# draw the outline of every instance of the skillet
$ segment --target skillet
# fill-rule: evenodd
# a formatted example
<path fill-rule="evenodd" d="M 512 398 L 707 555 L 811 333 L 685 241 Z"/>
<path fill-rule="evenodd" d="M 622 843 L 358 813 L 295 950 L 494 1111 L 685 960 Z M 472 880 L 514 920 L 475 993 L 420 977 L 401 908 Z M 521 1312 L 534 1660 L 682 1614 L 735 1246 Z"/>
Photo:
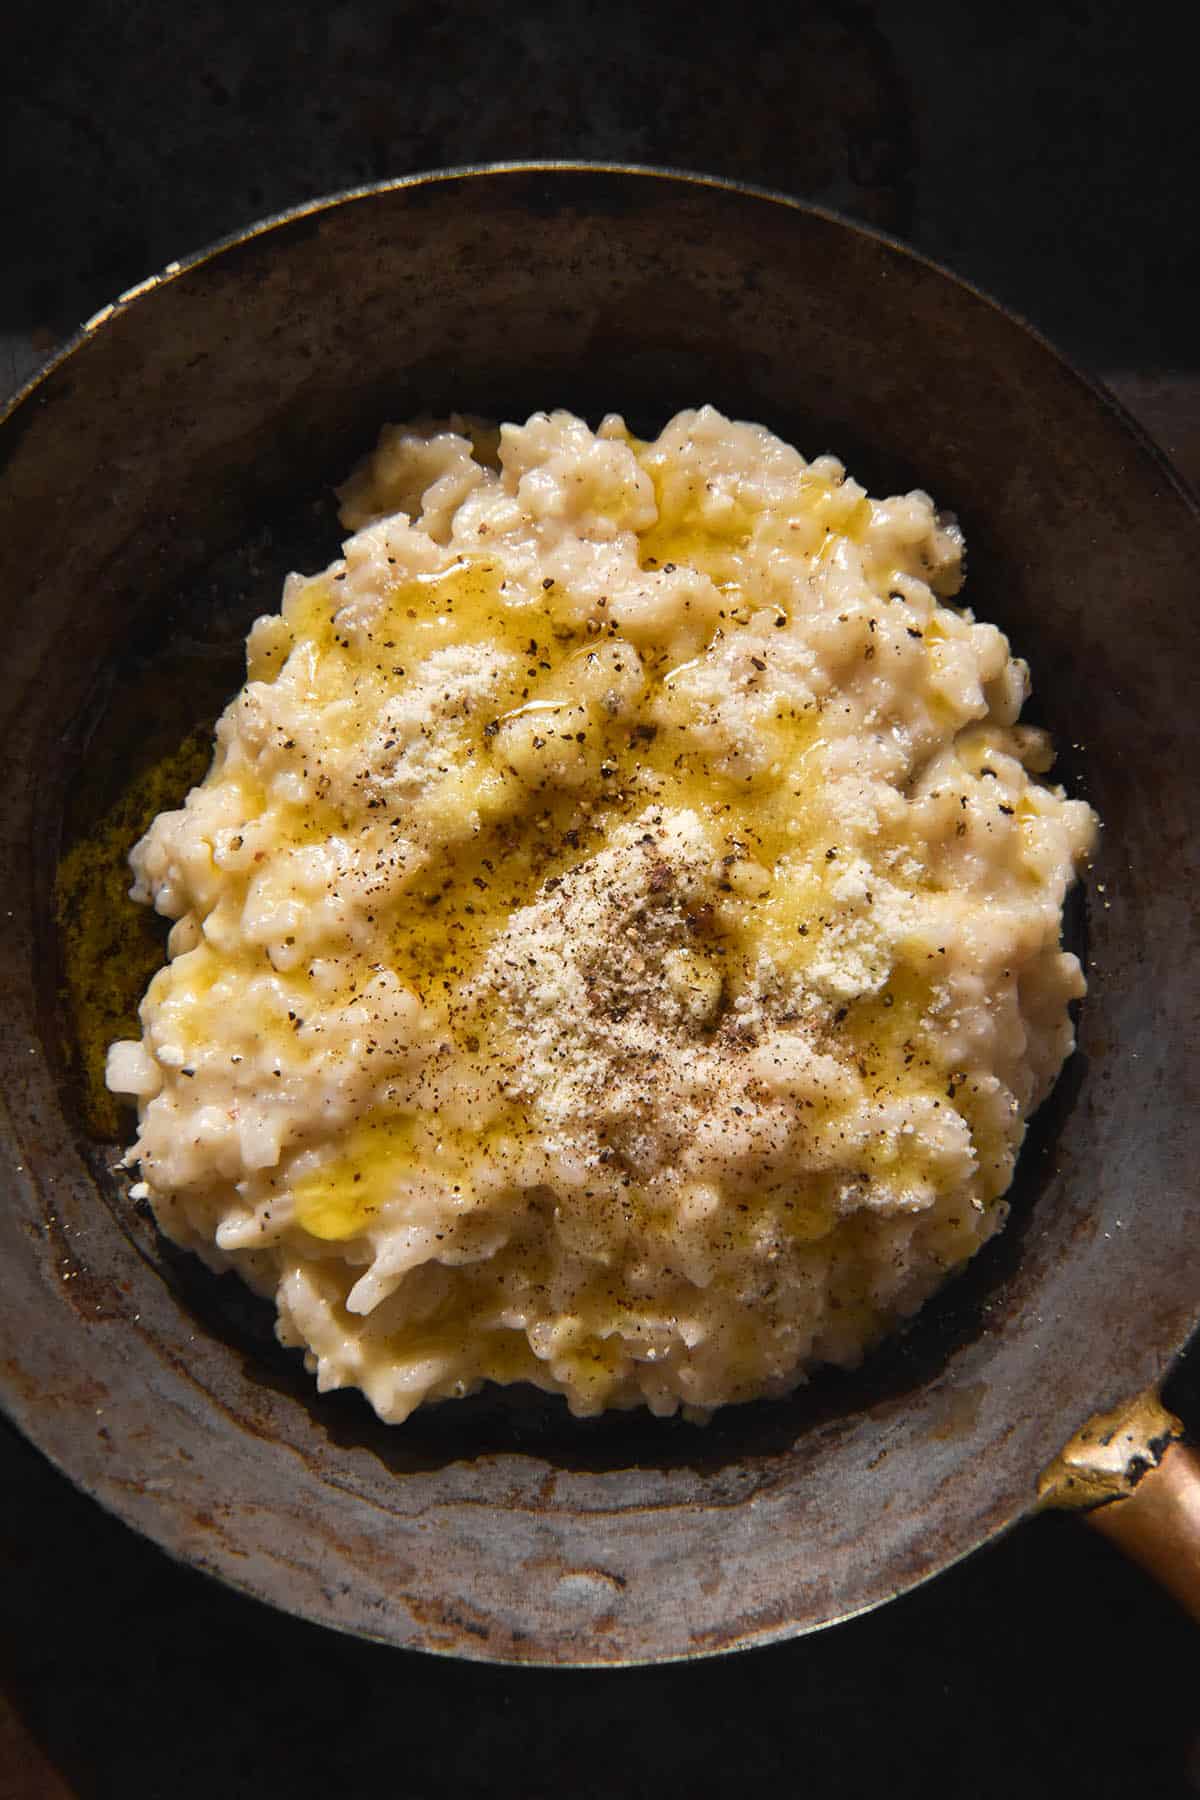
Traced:
<path fill-rule="evenodd" d="M 0 1392 L 15 1422 L 84 1489 L 173 1554 L 293 1613 L 382 1641 L 479 1658 L 566 1663 L 647 1662 L 766 1642 L 854 1615 L 933 1575 L 1033 1510 L 1038 1474 L 1082 1421 L 1159 1382 L 1200 1318 L 1195 1046 L 1197 605 L 1200 517 L 1166 465 L 1118 409 L 1027 328 L 962 283 L 885 238 L 757 189 L 639 169 L 561 164 L 483 168 L 413 178 L 301 208 L 165 272 L 99 314 L 0 420 L 0 576 L 12 619 L 0 697 L 9 769 L 0 805 L 5 1006 L 1 1030 L 6 1198 L 0 1216 Z M 54 905 L 58 850 L 99 818 L 143 753 L 210 719 L 241 678 L 235 650 L 249 617 L 274 606 L 287 568 L 320 566 L 337 548 L 328 494 L 386 420 L 460 408 L 506 418 L 561 404 L 593 417 L 614 406 L 644 431 L 701 400 L 769 425 L 810 455 L 832 448 L 873 493 L 922 485 L 961 517 L 971 556 L 966 597 L 1034 665 L 1037 709 L 1060 745 L 1059 776 L 1105 820 L 1097 864 L 1069 925 L 1091 979 L 1076 1056 L 1029 1133 L 1008 1230 L 909 1329 L 852 1376 L 822 1378 L 786 1402 L 731 1409 L 706 1430 L 627 1415 L 579 1423 L 545 1399 L 504 1392 L 433 1410 L 389 1431 L 351 1394 L 318 1397 L 254 1300 L 173 1251 L 136 1212 L 112 1167 L 118 1148 L 90 1131 Z"/>

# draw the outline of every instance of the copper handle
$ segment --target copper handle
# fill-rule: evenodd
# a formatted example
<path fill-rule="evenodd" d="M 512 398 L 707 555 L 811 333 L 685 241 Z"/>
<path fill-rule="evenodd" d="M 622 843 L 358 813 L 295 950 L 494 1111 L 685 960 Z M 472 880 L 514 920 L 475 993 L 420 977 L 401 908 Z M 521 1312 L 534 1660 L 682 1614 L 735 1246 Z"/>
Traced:
<path fill-rule="evenodd" d="M 1041 1475 L 1038 1498 L 1043 1506 L 1081 1510 L 1089 1524 L 1145 1569 L 1200 1623 L 1200 1455 L 1183 1444 L 1183 1427 L 1152 1391 L 1121 1407 L 1089 1420 Z"/>
<path fill-rule="evenodd" d="M 1129 1496 L 1092 1509 L 1085 1514 L 1086 1521 L 1140 1565 L 1166 1589 L 1200 1622 L 1200 1455 L 1176 1440 L 1168 1446 L 1158 1466 L 1148 1469 Z"/>

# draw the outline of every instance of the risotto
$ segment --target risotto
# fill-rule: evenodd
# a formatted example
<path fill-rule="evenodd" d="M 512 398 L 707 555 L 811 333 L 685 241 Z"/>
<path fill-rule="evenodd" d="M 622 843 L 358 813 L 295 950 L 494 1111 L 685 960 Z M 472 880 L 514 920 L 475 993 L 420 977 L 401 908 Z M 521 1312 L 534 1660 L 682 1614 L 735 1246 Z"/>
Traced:
<path fill-rule="evenodd" d="M 111 1046 L 108 1085 L 138 1101 L 139 1131 L 127 1157 L 166 1234 L 275 1300 L 280 1340 L 303 1349 L 321 1389 L 355 1385 L 386 1421 L 489 1382 L 535 1382 L 583 1414 L 644 1403 L 660 1415 L 787 1393 L 818 1363 L 853 1365 L 998 1231 L 1024 1127 L 1073 1046 L 1069 1004 L 1085 987 L 1077 959 L 1059 945 L 1064 896 L 1093 840 L 1093 813 L 1044 780 L 1053 756 L 1045 734 L 1018 722 L 1028 675 L 1000 632 L 960 607 L 962 538 L 924 492 L 871 500 L 830 455 L 810 462 L 766 430 L 703 407 L 643 442 L 612 415 L 596 430 L 561 411 L 494 431 L 469 420 L 390 429 L 341 491 L 345 554 L 320 575 L 288 578 L 280 608 L 250 632 L 247 683 L 220 720 L 211 772 L 133 849 L 134 896 L 173 920 L 168 958 L 141 1002 L 142 1039 Z"/>

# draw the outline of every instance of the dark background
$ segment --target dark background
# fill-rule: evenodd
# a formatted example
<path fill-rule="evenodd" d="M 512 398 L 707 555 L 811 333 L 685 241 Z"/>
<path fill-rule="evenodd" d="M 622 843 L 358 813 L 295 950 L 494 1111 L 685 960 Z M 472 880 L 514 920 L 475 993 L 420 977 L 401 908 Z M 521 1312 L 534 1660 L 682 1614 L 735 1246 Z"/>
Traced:
<path fill-rule="evenodd" d="M 0 397 L 17 387 L 83 318 L 170 259 L 309 196 L 426 167 L 500 158 L 579 156 L 653 162 L 765 182 L 901 235 L 1018 310 L 1111 386 L 1194 481 L 1200 481 L 1200 373 L 1196 322 L 1200 116 L 1179 8 L 909 0 L 728 6 L 709 15 L 679 0 L 458 0 L 322 6 L 203 0 L 188 14 L 150 3 L 43 4 L 0 10 L 0 115 L 8 142 L 0 210 Z M 170 1562 L 75 1492 L 6 1427 L 0 1425 L 0 1800 L 79 1796 L 406 1795 L 710 1796 L 741 1789 L 857 1796 L 1200 1795 L 1200 1634 L 1082 1527 L 1041 1519 L 884 1611 L 808 1640 L 713 1662 L 649 1670 L 549 1673 L 465 1665 L 350 1642 L 279 1617 Z M 1192 1350 L 1168 1397 L 1200 1429 L 1200 1351 Z"/>

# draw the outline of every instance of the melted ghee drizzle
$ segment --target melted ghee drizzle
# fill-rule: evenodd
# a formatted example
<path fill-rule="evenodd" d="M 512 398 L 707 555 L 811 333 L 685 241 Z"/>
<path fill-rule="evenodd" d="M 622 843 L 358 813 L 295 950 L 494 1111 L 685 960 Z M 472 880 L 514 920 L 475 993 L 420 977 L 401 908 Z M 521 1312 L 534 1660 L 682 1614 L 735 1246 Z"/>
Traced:
<path fill-rule="evenodd" d="M 181 802 L 189 787 L 202 778 L 210 756 L 209 733 L 199 730 L 189 733 L 176 748 L 135 775 L 97 825 L 68 848 L 60 860 L 55 878 L 55 907 L 69 1035 L 78 1059 L 85 1128 L 95 1138 L 110 1141 L 119 1137 L 121 1108 L 103 1080 L 108 1046 L 116 1038 L 137 1035 L 137 1003 L 163 959 L 163 924 L 144 908 L 130 903 L 128 851 L 158 813 Z"/>

